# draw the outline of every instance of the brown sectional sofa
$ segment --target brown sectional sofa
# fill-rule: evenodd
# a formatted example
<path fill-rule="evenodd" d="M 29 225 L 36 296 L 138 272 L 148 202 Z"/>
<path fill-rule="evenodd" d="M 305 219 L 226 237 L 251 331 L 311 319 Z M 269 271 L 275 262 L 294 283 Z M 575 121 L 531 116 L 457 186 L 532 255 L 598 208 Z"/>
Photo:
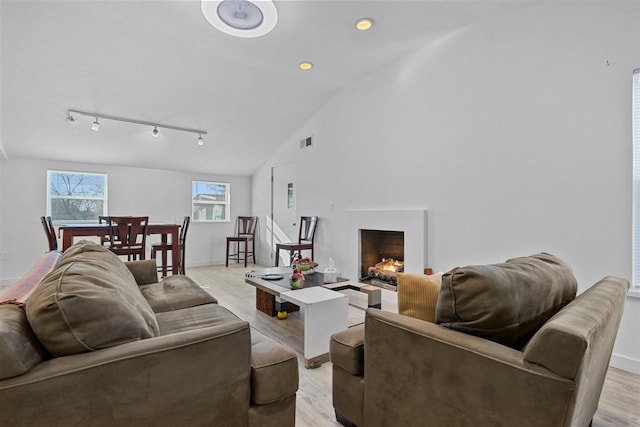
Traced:
<path fill-rule="evenodd" d="M 372 426 L 540 426 L 588 426 L 596 411 L 621 317 L 629 283 L 622 278 L 605 277 L 576 298 L 576 282 L 570 267 L 549 253 L 509 260 L 502 264 L 456 268 L 443 275 L 441 288 L 424 279 L 425 288 L 413 294 L 432 296 L 434 288 L 439 293 L 432 322 L 423 320 L 428 316 L 413 303 L 409 312 L 422 312 L 418 318 L 368 308 L 364 325 L 334 334 L 331 341 L 330 353 L 333 366 L 333 402 L 337 418 L 343 425 Z"/>
<path fill-rule="evenodd" d="M 213 425 L 236 426 L 295 426 L 295 407 L 298 384 L 298 365 L 295 353 L 255 330 L 224 307 L 186 276 L 171 276 L 158 283 L 154 260 L 124 263 L 102 246 L 81 241 L 65 252 L 56 267 L 42 279 L 24 305 L 0 304 L 0 411 L 3 421 L 15 426 L 196 426 Z"/>

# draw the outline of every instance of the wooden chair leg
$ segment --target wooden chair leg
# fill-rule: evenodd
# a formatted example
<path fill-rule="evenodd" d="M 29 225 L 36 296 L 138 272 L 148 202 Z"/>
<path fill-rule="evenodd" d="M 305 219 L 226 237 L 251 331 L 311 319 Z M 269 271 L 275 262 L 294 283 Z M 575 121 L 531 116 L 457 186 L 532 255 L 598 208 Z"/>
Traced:
<path fill-rule="evenodd" d="M 226 245 L 226 262 L 225 266 L 228 267 L 229 261 L 229 240 L 227 240 Z"/>
<path fill-rule="evenodd" d="M 279 257 L 280 249 L 279 245 L 276 245 L 275 262 L 275 267 L 278 267 L 279 265 Z"/>

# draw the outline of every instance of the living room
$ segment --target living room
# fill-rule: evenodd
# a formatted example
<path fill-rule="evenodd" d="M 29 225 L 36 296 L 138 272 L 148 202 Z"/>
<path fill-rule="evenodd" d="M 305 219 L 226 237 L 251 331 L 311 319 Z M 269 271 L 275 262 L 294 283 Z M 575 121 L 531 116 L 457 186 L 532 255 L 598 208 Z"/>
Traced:
<path fill-rule="evenodd" d="M 67 72 L 64 64 L 83 64 L 82 57 L 71 56 L 62 44 L 54 53 L 63 56 L 59 64 L 35 47 L 46 31 L 24 43 L 22 31 L 36 31 L 25 22 L 38 8 L 21 9 L 17 2 L 1 2 L 2 42 L 0 140 L 3 156 L 0 162 L 0 280 L 7 286 L 27 271 L 46 249 L 38 219 L 45 211 L 47 169 L 107 173 L 109 177 L 109 213 L 147 213 L 156 222 L 174 222 L 191 211 L 190 188 L 192 179 L 231 183 L 231 217 L 247 214 L 259 216 L 257 263 L 272 265 L 266 228 L 271 210 L 271 168 L 292 163 L 296 165 L 296 214 L 320 216 L 315 258 L 322 266 L 332 257 L 340 270 L 347 267 L 346 213 L 353 210 L 427 209 L 427 267 L 443 272 L 457 266 L 501 262 L 508 258 L 546 251 L 561 257 L 573 268 L 581 292 L 606 275 L 632 278 L 632 161 L 631 84 L 633 70 L 640 66 L 640 2 L 632 1 L 571 2 L 478 2 L 464 11 L 478 17 L 453 31 L 412 41 L 414 49 L 322 94 L 312 93 L 316 108 L 304 117 L 260 116 L 252 111 L 254 122 L 239 119 L 243 127 L 260 127 L 270 120 L 292 121 L 292 131 L 283 140 L 263 141 L 273 148 L 252 171 L 235 173 L 246 168 L 241 157 L 225 158 L 226 145 L 234 145 L 233 138 L 216 138 L 216 119 L 191 116 L 173 111 L 170 100 L 181 93 L 163 93 L 162 82 L 154 82 L 155 68 L 142 68 L 149 76 L 132 84 L 143 89 L 130 99 L 131 86 L 120 88 L 108 80 L 91 78 L 91 68 L 70 78 L 83 88 L 72 95 L 58 92 L 53 81 L 37 72 L 38 60 L 53 64 L 49 70 L 56 78 Z M 205 147 L 184 143 L 159 154 L 152 140 L 142 148 L 148 155 L 120 157 L 121 152 L 139 138 L 140 129 L 124 128 L 111 141 L 88 130 L 91 119 L 71 128 L 64 120 L 70 107 L 209 129 Z M 636 374 L 640 373 L 640 301 L 637 288 L 628 295 L 611 365 Z M 233 222 L 212 224 L 194 223 L 190 232 L 186 267 L 224 264 L 224 238 L 233 234 Z M 67 137 L 76 153 L 48 154 L 47 144 L 64 146 Z M 189 169 L 191 154 L 208 159 L 210 168 Z M 46 117 L 32 114 L 42 93 L 47 93 Z M 152 55 L 161 55 L 161 48 L 141 35 Z M 251 105 L 250 99 L 233 108 L 239 116 Z M 313 147 L 300 150 L 300 141 L 311 136 Z M 274 98 L 275 111 L 290 100 Z M 322 72 L 322 62 L 317 59 L 313 72 Z M 124 69 L 135 73 L 136 64 L 128 63 Z M 81 13 L 69 17 L 70 23 L 81 19 Z M 117 48 L 107 53 L 117 62 Z M 33 129 L 40 120 L 50 125 Z M 107 52 L 107 43 L 95 48 Z M 305 103 L 302 96 L 290 104 Z"/>

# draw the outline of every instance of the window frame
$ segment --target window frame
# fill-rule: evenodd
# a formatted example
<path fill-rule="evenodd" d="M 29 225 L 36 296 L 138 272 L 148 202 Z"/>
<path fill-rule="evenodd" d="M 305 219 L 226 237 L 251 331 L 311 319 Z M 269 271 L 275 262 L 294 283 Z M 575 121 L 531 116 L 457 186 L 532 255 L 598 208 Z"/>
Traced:
<path fill-rule="evenodd" d="M 202 223 L 226 223 L 231 222 L 230 214 L 231 198 L 231 184 L 228 182 L 212 181 L 192 180 L 191 185 L 191 207 L 192 221 Z M 196 195 L 194 194 L 195 186 L 199 184 L 221 186 L 225 186 L 225 199 L 222 201 L 218 200 L 206 201 L 200 200 L 196 202 Z M 197 205 L 212 205 L 210 206 L 218 205 L 222 205 L 224 210 L 224 219 L 200 219 L 195 210 Z"/>
<path fill-rule="evenodd" d="M 52 216 L 52 221 L 57 224 L 64 223 L 97 223 L 99 219 L 81 220 L 75 220 L 59 219 L 53 218 L 52 211 L 52 199 L 59 199 L 84 200 L 95 200 L 102 201 L 102 213 L 98 215 L 108 215 L 108 174 L 104 173 L 77 171 L 55 170 L 47 170 L 46 209 L 46 216 Z M 103 192 L 104 193 L 102 197 L 90 196 L 60 196 L 52 195 L 51 189 L 52 181 L 52 176 L 56 174 L 94 176 L 102 177 L 104 179 Z"/>

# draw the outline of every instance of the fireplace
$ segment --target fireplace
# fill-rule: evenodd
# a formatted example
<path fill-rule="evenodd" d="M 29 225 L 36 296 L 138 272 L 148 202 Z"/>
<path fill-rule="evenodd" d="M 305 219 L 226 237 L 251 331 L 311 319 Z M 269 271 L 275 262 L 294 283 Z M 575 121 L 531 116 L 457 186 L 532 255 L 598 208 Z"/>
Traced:
<path fill-rule="evenodd" d="M 361 262 L 360 271 L 360 275 L 361 281 L 375 285 L 395 290 L 397 282 L 397 273 L 404 271 L 404 232 L 400 231 L 380 230 L 368 230 L 364 229 L 360 231 L 360 248 L 361 252 L 360 257 Z"/>
<path fill-rule="evenodd" d="M 347 210 L 346 217 L 345 266 L 342 272 L 343 276 L 356 280 L 365 276 L 362 269 L 362 246 L 361 237 L 362 231 L 401 232 L 404 245 L 395 244 L 396 248 L 403 247 L 402 258 L 405 273 L 423 273 L 427 263 L 427 211 L 422 209 L 386 210 Z M 387 248 L 382 250 L 387 257 L 400 257 L 396 250 Z M 381 261 L 379 252 L 374 262 L 366 264 L 365 269 Z M 395 287 L 379 285 L 393 289 Z"/>

